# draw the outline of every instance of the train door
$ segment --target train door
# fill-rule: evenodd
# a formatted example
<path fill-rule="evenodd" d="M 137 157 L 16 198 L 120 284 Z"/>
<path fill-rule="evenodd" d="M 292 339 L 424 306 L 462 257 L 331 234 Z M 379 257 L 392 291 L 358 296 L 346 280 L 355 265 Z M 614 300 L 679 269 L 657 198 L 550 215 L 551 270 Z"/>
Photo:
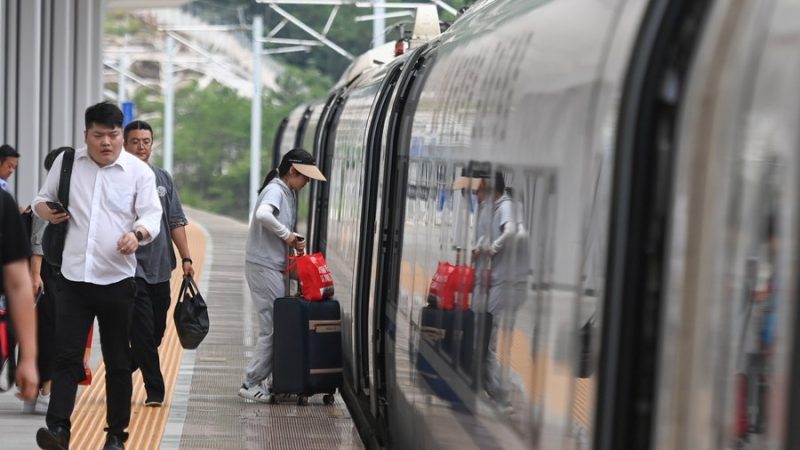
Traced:
<path fill-rule="evenodd" d="M 378 437 L 385 444 L 391 441 L 395 447 L 414 442 L 413 423 L 405 423 L 401 403 L 393 401 L 397 394 L 387 388 L 397 386 L 397 370 L 395 366 L 396 338 L 395 316 L 397 311 L 397 298 L 400 268 L 400 251 L 402 244 L 403 217 L 408 177 L 408 159 L 410 126 L 420 91 L 415 89 L 415 84 L 419 84 L 432 57 L 426 53 L 426 45 L 409 55 L 392 98 L 383 141 L 386 150 L 381 152 L 379 164 L 380 171 L 376 195 L 376 208 L 378 212 L 373 257 L 374 272 L 370 289 L 374 311 L 372 317 L 374 331 L 372 337 L 375 356 L 373 380 L 382 384 L 374 387 Z M 393 428 L 389 430 L 390 416 Z"/>
<path fill-rule="evenodd" d="M 321 251 L 319 243 L 320 232 L 319 231 L 321 221 L 325 221 L 327 216 L 327 194 L 328 190 L 325 189 L 327 183 L 312 183 L 309 194 L 311 201 L 309 213 L 308 240 L 311 247 L 308 249 L 313 252 Z M 332 106 L 335 104 L 340 92 L 335 92 L 329 96 L 322 109 L 314 136 L 313 143 L 308 150 L 315 157 L 318 166 L 323 174 L 330 174 L 330 166 L 325 164 L 325 156 L 327 147 L 326 142 L 330 125 Z"/>
<path fill-rule="evenodd" d="M 374 359 L 376 350 L 371 338 L 375 331 L 374 317 L 376 297 L 370 295 L 370 285 L 376 271 L 373 265 L 374 237 L 376 232 L 377 200 L 381 155 L 385 147 L 383 142 L 384 130 L 390 100 L 397 84 L 402 64 L 394 64 L 389 70 L 380 87 L 373 106 L 367 137 L 362 215 L 360 225 L 362 236 L 358 259 L 362 263 L 357 272 L 356 287 L 356 297 L 359 301 L 358 307 L 357 329 L 359 333 L 357 346 L 358 352 L 361 356 L 359 363 L 359 373 L 361 394 L 370 397 L 370 410 L 373 416 L 377 418 L 377 403 L 376 396 L 372 394 L 372 387 L 376 385 Z"/>
<path fill-rule="evenodd" d="M 655 430 L 655 449 L 796 449 L 800 443 L 798 424 L 798 325 L 797 290 L 800 187 L 797 180 L 800 167 L 800 97 L 796 91 L 800 73 L 800 54 L 796 51 L 800 36 L 800 6 L 797 2 L 779 0 L 759 2 L 715 2 L 709 13 L 705 34 L 689 81 L 680 124 L 682 130 L 675 173 L 675 195 L 670 207 L 669 251 L 663 323 L 659 336 L 662 341 L 657 397 L 659 406 Z"/>
<path fill-rule="evenodd" d="M 681 104 L 692 96 L 684 88 L 702 33 L 709 1 L 650 1 L 631 56 L 618 118 L 608 253 L 608 267 L 603 308 L 605 319 L 600 356 L 595 450 L 651 449 L 657 407 L 655 391 L 661 377 L 657 362 L 663 310 L 668 286 L 664 276 L 670 262 L 667 255 L 668 237 L 666 230 L 670 221 L 668 213 L 673 187 L 681 183 L 674 181 L 673 171 L 678 145 L 678 116 Z"/>

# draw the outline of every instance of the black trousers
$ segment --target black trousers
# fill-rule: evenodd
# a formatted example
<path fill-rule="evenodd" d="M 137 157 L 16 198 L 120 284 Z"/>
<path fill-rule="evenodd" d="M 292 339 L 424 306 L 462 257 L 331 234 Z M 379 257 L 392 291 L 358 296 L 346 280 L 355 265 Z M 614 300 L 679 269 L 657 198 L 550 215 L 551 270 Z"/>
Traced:
<path fill-rule="evenodd" d="M 126 429 L 130 420 L 132 387 L 130 361 L 129 333 L 134 302 L 135 283 L 131 277 L 110 285 L 97 285 L 63 279 L 63 288 L 58 295 L 56 305 L 56 353 L 51 398 L 45 422 L 49 428 L 62 427 L 71 429 L 70 417 L 74 408 L 78 383 L 85 378 L 83 360 L 88 333 L 96 316 L 98 320 L 102 353 L 106 369 L 106 394 L 108 433 L 117 435 L 123 440 L 127 439 Z"/>
<path fill-rule="evenodd" d="M 131 330 L 131 346 L 133 357 L 133 370 L 137 368 L 141 370 L 148 399 L 163 400 L 165 395 L 165 386 L 160 367 L 158 348 L 165 332 L 167 316 L 171 295 L 169 281 L 150 285 L 144 279 L 136 277 L 136 295 L 133 319 Z"/>
<path fill-rule="evenodd" d="M 55 356 L 56 334 L 56 308 L 57 296 L 63 288 L 63 278 L 58 267 L 52 266 L 43 260 L 40 274 L 43 280 L 44 286 L 43 293 L 38 300 L 36 307 L 37 317 L 37 335 L 38 353 L 37 362 L 41 384 L 51 381 Z"/>

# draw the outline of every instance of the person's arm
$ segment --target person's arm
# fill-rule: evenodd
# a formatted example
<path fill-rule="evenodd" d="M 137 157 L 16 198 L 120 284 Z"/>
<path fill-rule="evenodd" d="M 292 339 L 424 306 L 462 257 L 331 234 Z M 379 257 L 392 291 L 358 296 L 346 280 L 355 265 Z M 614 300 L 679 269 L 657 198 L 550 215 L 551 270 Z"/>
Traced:
<path fill-rule="evenodd" d="M 20 396 L 27 400 L 35 399 L 38 391 L 39 379 L 36 366 L 37 353 L 36 340 L 37 339 L 33 292 L 30 276 L 28 270 L 28 263 L 26 259 L 20 259 L 3 265 L 4 291 L 8 300 L 15 332 L 20 348 L 20 353 L 16 376 L 17 384 L 21 392 Z"/>
<path fill-rule="evenodd" d="M 289 239 L 293 234 L 286 226 L 279 222 L 275 214 L 276 208 L 272 205 L 266 203 L 259 206 L 256 211 L 255 218 L 259 223 L 270 231 L 277 235 L 280 239 L 285 240 Z"/>
<path fill-rule="evenodd" d="M 160 170 L 159 173 L 163 174 L 165 184 L 171 200 L 167 203 L 169 211 L 165 211 L 170 228 L 170 235 L 178 250 L 181 260 L 181 266 L 183 271 L 184 277 L 194 277 L 195 274 L 189 248 L 187 235 L 185 227 L 189 224 L 182 207 L 182 204 L 173 180 L 170 174 L 164 170 Z"/>
<path fill-rule="evenodd" d="M 300 241 L 295 233 L 291 232 L 286 226 L 279 222 L 274 212 L 278 210 L 273 205 L 263 204 L 256 209 L 256 220 L 263 226 L 275 234 L 280 238 L 285 241 L 288 246 L 302 252 L 304 249 L 305 245 L 304 241 Z"/>
<path fill-rule="evenodd" d="M 35 254 L 31 258 L 30 273 L 32 284 L 32 290 L 34 297 L 36 297 L 44 285 L 41 276 L 41 271 L 43 256 Z"/>
<path fill-rule="evenodd" d="M 488 251 L 491 255 L 495 255 L 502 249 L 503 249 L 507 242 L 512 239 L 516 235 L 516 230 L 512 222 L 508 222 L 501 226 L 502 234 L 489 246 Z"/>
<path fill-rule="evenodd" d="M 135 203 L 135 208 L 137 219 L 134 225 L 134 231 L 141 231 L 145 238 L 137 244 L 142 245 L 150 243 L 158 235 L 160 231 L 161 218 L 163 213 L 161 204 L 156 189 L 155 177 L 152 171 L 147 169 L 139 179 L 137 183 L 137 193 Z"/>
<path fill-rule="evenodd" d="M 194 277 L 194 268 L 191 259 L 187 236 L 185 230 L 185 226 L 181 226 L 172 229 L 171 232 L 172 239 L 178 249 L 182 262 L 182 269 L 185 277 Z"/>
<path fill-rule="evenodd" d="M 34 298 L 43 287 L 43 282 L 41 276 L 41 269 L 43 257 L 43 251 L 42 244 L 43 236 L 47 223 L 42 219 L 34 215 L 32 219 L 32 230 L 30 243 L 33 255 L 31 258 L 31 277 L 33 285 Z"/>

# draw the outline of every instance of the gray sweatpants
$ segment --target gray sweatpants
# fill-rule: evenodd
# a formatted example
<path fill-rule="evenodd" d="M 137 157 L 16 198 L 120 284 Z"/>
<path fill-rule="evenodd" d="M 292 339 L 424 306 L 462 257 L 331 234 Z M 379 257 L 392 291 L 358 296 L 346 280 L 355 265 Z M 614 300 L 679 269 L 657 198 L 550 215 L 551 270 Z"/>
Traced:
<path fill-rule="evenodd" d="M 505 386 L 502 377 L 502 367 L 499 362 L 497 345 L 498 343 L 498 333 L 504 319 L 504 315 L 508 302 L 512 301 L 511 294 L 510 283 L 500 283 L 489 288 L 489 298 L 487 311 L 492 314 L 492 328 L 484 332 L 490 332 L 490 336 L 488 348 L 484 361 L 484 386 L 488 394 L 497 402 L 501 404 L 506 404 L 509 400 L 509 391 L 507 386 Z"/>
<path fill-rule="evenodd" d="M 251 360 L 246 370 L 245 381 L 248 387 L 263 382 L 272 372 L 273 336 L 273 306 L 276 299 L 285 296 L 286 290 L 284 275 L 281 271 L 272 269 L 256 264 L 245 262 L 245 275 L 250 291 L 252 300 L 258 315 L 259 332 Z"/>

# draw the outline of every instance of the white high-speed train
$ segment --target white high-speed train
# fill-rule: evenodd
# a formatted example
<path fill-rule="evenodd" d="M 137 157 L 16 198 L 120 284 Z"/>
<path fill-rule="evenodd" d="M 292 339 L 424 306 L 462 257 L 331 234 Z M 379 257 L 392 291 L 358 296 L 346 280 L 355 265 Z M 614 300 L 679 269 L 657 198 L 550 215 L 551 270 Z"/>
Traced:
<path fill-rule="evenodd" d="M 800 0 L 487 0 L 478 2 L 438 37 L 337 87 L 325 101 L 299 106 L 282 125 L 276 140 L 276 155 L 298 146 L 313 152 L 330 182 L 313 185 L 302 202 L 311 249 L 326 252 L 343 310 L 346 399 L 369 446 L 404 449 L 530 448 L 553 449 L 799 449 L 800 441 L 800 340 L 797 302 L 800 217 Z M 467 308 L 444 312 L 429 305 L 430 281 L 443 261 L 475 270 L 475 282 L 466 295 Z M 504 241 L 486 246 L 508 232 Z"/>

